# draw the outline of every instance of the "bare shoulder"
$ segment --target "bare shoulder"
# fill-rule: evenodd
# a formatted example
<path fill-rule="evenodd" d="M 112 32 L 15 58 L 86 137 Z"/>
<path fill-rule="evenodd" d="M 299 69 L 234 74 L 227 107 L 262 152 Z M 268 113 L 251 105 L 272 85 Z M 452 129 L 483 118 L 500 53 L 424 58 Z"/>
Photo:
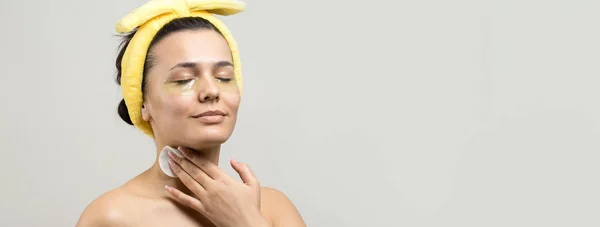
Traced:
<path fill-rule="evenodd" d="M 278 227 L 282 226 L 289 227 L 304 227 L 306 226 L 301 215 L 295 206 L 286 194 L 274 188 L 266 187 L 261 187 L 261 202 L 262 206 L 265 211 L 269 216 L 272 222 L 274 227 Z"/>
<path fill-rule="evenodd" d="M 124 226 L 128 226 L 128 218 L 127 218 L 128 205 L 131 199 L 131 195 L 130 195 L 120 188 L 117 188 L 103 194 L 91 202 L 82 213 L 75 227 L 100 227 L 109 226 L 113 227 Z"/>

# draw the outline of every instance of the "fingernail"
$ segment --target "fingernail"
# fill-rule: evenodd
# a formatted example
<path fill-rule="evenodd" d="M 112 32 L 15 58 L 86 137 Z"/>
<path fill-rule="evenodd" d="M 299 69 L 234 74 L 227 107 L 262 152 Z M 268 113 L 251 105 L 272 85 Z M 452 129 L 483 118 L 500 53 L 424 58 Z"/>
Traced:
<path fill-rule="evenodd" d="M 170 151 L 169 150 L 168 155 L 170 158 L 170 159 L 177 160 L 179 157 L 172 151 Z"/>
<path fill-rule="evenodd" d="M 186 156 L 188 155 L 188 151 L 184 148 L 180 146 L 178 146 L 178 150 L 181 151 L 182 154 Z"/>

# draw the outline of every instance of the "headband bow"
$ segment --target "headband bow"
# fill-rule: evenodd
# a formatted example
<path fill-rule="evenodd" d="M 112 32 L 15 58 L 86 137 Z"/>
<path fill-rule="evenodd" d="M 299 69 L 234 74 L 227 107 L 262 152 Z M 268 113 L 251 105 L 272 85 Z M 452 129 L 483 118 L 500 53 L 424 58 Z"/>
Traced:
<path fill-rule="evenodd" d="M 117 33 L 126 33 L 138 29 L 128 45 L 123 56 L 121 64 L 121 78 L 122 94 L 132 122 L 139 130 L 151 137 L 154 136 L 150 124 L 142 119 L 141 112 L 141 108 L 143 101 L 143 95 L 141 89 L 142 85 L 144 64 L 148 50 L 150 44 L 157 32 L 166 24 L 174 19 L 186 17 L 200 17 L 207 20 L 217 28 L 223 36 L 229 45 L 233 60 L 235 77 L 241 93 L 242 88 L 241 65 L 237 43 L 228 29 L 220 20 L 216 18 L 213 14 L 228 16 L 242 12 L 245 8 L 245 3 L 237 0 L 151 0 L 142 6 L 136 9 L 120 20 L 116 26 Z"/>

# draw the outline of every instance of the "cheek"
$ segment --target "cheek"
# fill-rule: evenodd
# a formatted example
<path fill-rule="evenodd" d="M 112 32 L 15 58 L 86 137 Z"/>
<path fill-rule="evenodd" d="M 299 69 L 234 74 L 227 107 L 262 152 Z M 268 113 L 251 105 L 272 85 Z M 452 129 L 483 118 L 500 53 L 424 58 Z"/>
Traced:
<path fill-rule="evenodd" d="M 241 99 L 240 94 L 238 93 L 232 92 L 234 93 L 222 93 L 221 96 L 221 100 L 229 110 L 231 113 L 237 115 Z"/>
<path fill-rule="evenodd" d="M 193 96 L 173 96 L 167 95 L 163 93 L 158 96 L 153 104 L 154 108 L 154 117 L 156 121 L 168 122 L 172 122 L 176 119 L 181 119 L 181 117 L 185 117 L 190 115 L 191 109 L 194 105 L 194 101 L 198 99 Z"/>

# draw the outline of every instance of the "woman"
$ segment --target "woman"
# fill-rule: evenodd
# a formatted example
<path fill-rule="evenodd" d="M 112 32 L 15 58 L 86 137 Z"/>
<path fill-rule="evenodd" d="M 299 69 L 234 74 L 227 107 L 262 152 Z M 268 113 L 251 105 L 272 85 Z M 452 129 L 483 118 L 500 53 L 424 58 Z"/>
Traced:
<path fill-rule="evenodd" d="M 239 56 L 235 42 L 226 27 L 211 14 L 231 15 L 243 10 L 245 4 L 232 0 L 163 0 L 155 0 L 148 3 L 121 20 L 117 26 L 118 32 L 129 32 L 124 38 L 117 60 L 117 80 L 122 87 L 124 99 L 119 105 L 118 113 L 125 122 L 134 126 L 155 139 L 157 159 L 153 166 L 125 184 L 102 195 L 91 203 L 82 214 L 76 226 L 81 227 L 104 226 L 211 226 L 228 227 L 279 226 L 292 227 L 305 225 L 298 211 L 284 194 L 275 189 L 261 187 L 255 176 L 247 165 L 231 160 L 230 165 L 239 173 L 241 181 L 231 178 L 217 166 L 219 159 L 220 147 L 231 135 L 235 125 L 241 97 L 241 76 Z M 169 165 L 175 176 L 164 174 L 159 162 L 159 155 L 166 146 L 178 148 L 182 156 L 169 152 Z"/>

